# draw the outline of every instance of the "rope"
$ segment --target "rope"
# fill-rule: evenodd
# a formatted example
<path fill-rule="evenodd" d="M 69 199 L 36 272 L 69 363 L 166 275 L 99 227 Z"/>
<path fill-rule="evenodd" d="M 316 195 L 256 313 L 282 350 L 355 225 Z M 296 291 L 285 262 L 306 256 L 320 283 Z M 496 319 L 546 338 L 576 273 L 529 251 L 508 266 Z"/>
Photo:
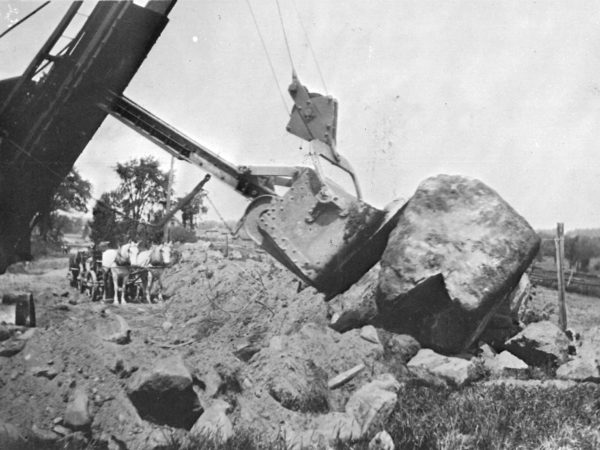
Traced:
<path fill-rule="evenodd" d="M 296 73 L 292 56 L 289 43 L 288 40 L 286 30 L 284 23 L 283 18 L 280 7 L 279 0 L 275 0 L 277 8 L 281 26 L 283 33 L 285 43 L 292 70 L 294 74 Z"/>
<path fill-rule="evenodd" d="M 50 1 L 47 1 L 41 5 L 33 11 L 18 21 L 13 25 L 0 34 L 0 38 L 4 37 L 8 33 L 13 30 L 19 25 L 23 23 L 39 11 L 50 3 Z"/>
<path fill-rule="evenodd" d="M 283 92 L 277 78 L 274 67 L 261 32 L 255 15 L 249 0 L 246 0 L 246 5 L 247 3 L 249 9 L 256 29 L 261 43 L 266 56 L 276 85 L 286 113 L 288 115 L 290 115 L 290 112 L 284 97 Z"/>
<path fill-rule="evenodd" d="M 295 0 L 292 0 L 292 3 L 297 15 L 300 24 L 307 42 L 317 69 L 319 76 L 324 88 L 326 95 L 328 95 L 328 90 L 317 58 L 307 32 L 305 28 L 299 12 L 296 5 Z"/>
<path fill-rule="evenodd" d="M 224 219 L 222 215 L 220 213 L 216 206 L 213 202 L 207 192 L 206 197 L 207 199 L 218 216 L 219 218 L 228 230 L 232 237 L 235 233 L 234 232 Z"/>

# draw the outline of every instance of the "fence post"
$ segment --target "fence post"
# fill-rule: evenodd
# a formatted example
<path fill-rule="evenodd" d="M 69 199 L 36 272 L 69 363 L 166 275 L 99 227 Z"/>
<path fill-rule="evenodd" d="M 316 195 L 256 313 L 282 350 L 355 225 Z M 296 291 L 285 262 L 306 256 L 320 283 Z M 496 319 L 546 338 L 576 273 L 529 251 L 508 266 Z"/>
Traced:
<path fill-rule="evenodd" d="M 558 289 L 559 315 L 559 326 L 563 332 L 567 327 L 567 321 L 565 301 L 565 294 L 564 271 L 563 267 L 564 257 L 564 223 L 557 223 L 557 236 L 555 240 L 557 273 Z"/>

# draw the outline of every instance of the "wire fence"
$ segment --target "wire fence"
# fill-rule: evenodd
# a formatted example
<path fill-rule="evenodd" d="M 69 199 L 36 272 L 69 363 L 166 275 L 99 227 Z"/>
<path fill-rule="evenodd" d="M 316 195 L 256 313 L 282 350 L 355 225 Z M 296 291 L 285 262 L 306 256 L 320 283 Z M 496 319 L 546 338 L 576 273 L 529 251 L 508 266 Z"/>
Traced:
<path fill-rule="evenodd" d="M 600 297 L 600 277 L 590 274 L 579 272 L 565 271 L 565 287 L 567 292 L 573 292 L 588 296 Z M 538 285 L 549 288 L 554 289 L 558 288 L 557 274 L 556 270 L 548 270 L 537 267 L 533 267 L 529 275 L 532 282 Z"/>

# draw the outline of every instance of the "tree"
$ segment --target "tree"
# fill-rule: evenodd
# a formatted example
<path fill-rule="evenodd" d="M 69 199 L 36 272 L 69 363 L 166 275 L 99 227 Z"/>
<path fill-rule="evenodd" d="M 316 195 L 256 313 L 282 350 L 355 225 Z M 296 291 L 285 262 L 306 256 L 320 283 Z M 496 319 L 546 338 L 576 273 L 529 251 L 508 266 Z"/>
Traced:
<path fill-rule="evenodd" d="M 115 170 L 121 180 L 119 186 L 113 191 L 103 194 L 93 209 L 93 220 L 89 222 L 90 232 L 90 237 L 95 244 L 106 240 L 113 247 L 129 239 L 141 240 L 144 245 L 159 241 L 162 237 L 163 229 L 152 225 L 160 221 L 163 214 L 165 200 L 168 187 L 168 175 L 159 169 L 158 161 L 152 157 L 138 159 L 133 159 L 123 164 L 118 163 Z"/>
<path fill-rule="evenodd" d="M 109 192 L 103 194 L 96 203 L 92 211 L 93 219 L 89 222 L 90 238 L 96 245 L 107 240 L 112 247 L 116 246 L 121 237 L 121 228 L 118 223 L 116 210 L 110 206 L 115 204 L 115 192 Z"/>
<path fill-rule="evenodd" d="M 600 256 L 600 239 L 591 237 L 578 235 L 577 236 L 565 238 L 565 256 L 569 263 L 570 267 L 580 271 L 587 272 L 589 269 L 590 260 L 594 257 Z"/>
<path fill-rule="evenodd" d="M 88 211 L 87 204 L 91 197 L 91 183 L 87 180 L 83 179 L 74 166 L 69 173 L 63 180 L 46 205 L 39 212 L 32 224 L 31 229 L 38 225 L 41 238 L 46 241 L 51 234 L 54 240 L 60 237 L 63 228 L 68 222 L 60 215 L 59 211 L 71 212 L 75 211 L 84 213 Z"/>
<path fill-rule="evenodd" d="M 124 164 L 118 163 L 115 170 L 122 181 L 115 192 L 115 200 L 129 222 L 127 232 L 130 239 L 136 239 L 139 233 L 138 225 L 144 222 L 152 223 L 157 220 L 157 216 L 163 208 L 168 188 L 168 174 L 160 170 L 158 161 L 153 156 L 129 161 Z"/>

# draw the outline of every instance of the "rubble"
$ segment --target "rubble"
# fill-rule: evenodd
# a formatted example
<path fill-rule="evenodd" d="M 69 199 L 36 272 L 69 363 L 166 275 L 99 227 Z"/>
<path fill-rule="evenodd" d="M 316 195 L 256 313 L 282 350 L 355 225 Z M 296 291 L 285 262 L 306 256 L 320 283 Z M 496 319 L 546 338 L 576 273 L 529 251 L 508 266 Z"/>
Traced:
<path fill-rule="evenodd" d="M 293 411 L 308 412 L 325 412 L 329 410 L 329 405 L 327 387 L 327 374 L 310 359 L 286 359 L 284 370 L 277 370 L 269 376 L 266 384 L 269 394 L 279 403 L 284 407 Z"/>
<path fill-rule="evenodd" d="M 14 340 L 8 340 L 0 343 L 0 357 L 11 357 L 17 354 L 22 351 L 25 347 L 26 341 L 21 340 L 12 339 Z"/>
<path fill-rule="evenodd" d="M 326 414 L 316 416 L 300 431 L 287 428 L 284 434 L 287 449 L 303 449 L 312 445 L 320 448 L 336 444 L 352 442 L 361 439 L 371 437 L 380 426 L 385 422 L 395 406 L 397 399 L 397 393 L 400 388 L 398 381 L 391 374 L 383 374 L 352 393 L 346 404 L 343 412 L 330 412 Z"/>
<path fill-rule="evenodd" d="M 107 341 L 122 345 L 127 344 L 131 342 L 131 330 L 126 320 L 120 314 L 111 314 L 103 321 L 98 323 L 97 326 L 98 331 L 103 338 Z"/>
<path fill-rule="evenodd" d="M 384 430 L 379 432 L 373 437 L 369 443 L 368 450 L 395 450 L 395 446 L 392 438 L 387 431 Z"/>
<path fill-rule="evenodd" d="M 345 411 L 357 421 L 360 426 L 361 436 L 369 436 L 371 431 L 376 427 L 381 427 L 385 422 L 395 406 L 397 399 L 397 393 L 400 388 L 398 381 L 390 374 L 383 374 L 371 382 L 363 386 L 351 396 L 346 405 Z"/>
<path fill-rule="evenodd" d="M 421 349 L 407 364 L 409 368 L 418 367 L 425 369 L 432 373 L 440 376 L 450 381 L 459 387 L 478 379 L 483 375 L 476 366 L 473 361 L 455 357 L 451 357 L 440 355 L 430 349 Z"/>
<path fill-rule="evenodd" d="M 346 291 L 328 302 L 328 315 L 331 317 L 329 326 L 333 329 L 340 332 L 345 332 L 351 329 L 360 328 L 373 322 L 377 314 L 377 307 L 375 298 L 380 269 L 380 265 L 376 264 L 357 282 Z"/>
<path fill-rule="evenodd" d="M 203 413 L 190 430 L 190 434 L 195 437 L 212 439 L 222 444 L 226 443 L 233 435 L 233 427 L 230 420 L 227 416 L 227 412 L 231 409 L 231 405 L 221 399 L 216 399 L 211 404 Z"/>
<path fill-rule="evenodd" d="M 507 351 L 503 351 L 492 358 L 484 360 L 485 367 L 495 376 L 500 377 L 504 377 L 527 378 L 530 373 L 529 366 L 523 361 Z"/>
<path fill-rule="evenodd" d="M 560 379 L 578 381 L 585 381 L 600 382 L 600 368 L 597 360 L 592 360 L 578 356 L 561 365 L 556 371 L 556 377 Z"/>
<path fill-rule="evenodd" d="M 192 377 L 183 360 L 178 354 L 157 361 L 151 369 L 138 371 L 128 385 L 128 395 L 142 418 L 158 424 L 163 424 L 181 428 L 190 429 L 202 412 L 198 399 L 192 387 Z"/>
<path fill-rule="evenodd" d="M 567 361 L 568 355 L 569 340 L 563 332 L 556 325 L 549 321 L 543 321 L 530 324 L 518 334 L 513 337 L 504 344 L 506 349 L 529 365 L 545 367 L 556 367 Z"/>
<path fill-rule="evenodd" d="M 69 428 L 76 431 L 79 430 L 88 430 L 92 422 L 92 417 L 89 410 L 89 401 L 87 393 L 82 388 L 76 388 L 71 399 L 67 406 L 64 417 L 64 425 Z"/>
<path fill-rule="evenodd" d="M 36 366 L 31 368 L 30 371 L 33 376 L 42 377 L 44 377 L 51 380 L 51 379 L 55 378 L 58 374 L 57 370 L 49 366 L 43 367 Z"/>
<path fill-rule="evenodd" d="M 412 359 L 418 352 L 421 348 L 421 346 L 417 340 L 410 335 L 396 334 L 391 334 L 387 339 L 385 343 L 385 354 L 387 358 L 399 360 L 402 363 L 406 363 Z"/>
<path fill-rule="evenodd" d="M 44 429 L 39 427 L 34 423 L 31 428 L 31 433 L 34 440 L 42 447 L 46 446 L 50 447 L 56 444 L 60 437 L 54 432 L 50 430 Z"/>
<path fill-rule="evenodd" d="M 369 342 L 376 344 L 381 344 L 377 331 L 375 327 L 371 325 L 366 325 L 361 328 L 361 332 L 360 335 L 361 337 Z"/>

